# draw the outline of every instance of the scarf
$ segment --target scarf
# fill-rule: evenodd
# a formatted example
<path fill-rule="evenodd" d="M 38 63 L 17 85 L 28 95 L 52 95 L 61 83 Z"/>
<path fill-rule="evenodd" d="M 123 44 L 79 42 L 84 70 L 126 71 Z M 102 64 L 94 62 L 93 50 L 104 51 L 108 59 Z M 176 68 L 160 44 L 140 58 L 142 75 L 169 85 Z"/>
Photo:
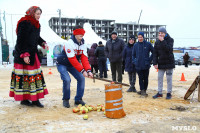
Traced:
<path fill-rule="evenodd" d="M 33 25 L 38 29 L 40 26 L 39 21 L 36 20 L 34 14 L 35 16 L 35 11 L 39 8 L 37 6 L 33 6 L 31 7 L 26 11 L 26 15 L 19 20 L 17 24 L 16 33 L 17 35 L 19 23 L 23 21 L 27 21 L 31 22 L 32 26 Z"/>

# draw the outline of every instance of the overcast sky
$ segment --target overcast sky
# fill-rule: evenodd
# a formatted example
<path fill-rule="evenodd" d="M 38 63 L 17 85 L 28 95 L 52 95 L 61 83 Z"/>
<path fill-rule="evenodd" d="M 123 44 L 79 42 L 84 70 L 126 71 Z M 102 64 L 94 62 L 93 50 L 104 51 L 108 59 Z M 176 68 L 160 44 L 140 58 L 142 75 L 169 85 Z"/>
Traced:
<path fill-rule="evenodd" d="M 200 0 L 167 0 L 163 1 L 161 0 L 0 0 L 0 6 L 1 12 L 6 11 L 7 14 L 25 14 L 25 12 L 29 7 L 34 5 L 42 8 L 43 12 L 43 16 L 47 15 L 52 16 L 58 16 L 57 9 L 61 9 L 62 13 L 62 17 L 79 17 L 101 19 L 109 19 L 116 20 L 116 22 L 124 23 L 132 21 L 138 21 L 139 15 L 141 10 L 143 10 L 140 21 L 141 24 L 150 24 L 167 25 L 167 31 L 170 35 L 175 41 L 174 47 L 183 46 L 187 47 L 192 46 L 200 46 L 200 11 Z"/>

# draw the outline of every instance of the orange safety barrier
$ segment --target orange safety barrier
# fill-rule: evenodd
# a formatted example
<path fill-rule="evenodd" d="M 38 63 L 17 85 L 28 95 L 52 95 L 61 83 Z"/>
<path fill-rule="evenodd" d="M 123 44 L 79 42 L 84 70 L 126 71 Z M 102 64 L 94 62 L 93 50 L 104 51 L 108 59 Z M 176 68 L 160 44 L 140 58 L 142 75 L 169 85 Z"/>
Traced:
<path fill-rule="evenodd" d="M 125 116 L 126 116 L 126 115 L 123 109 L 122 102 L 123 104 L 122 95 L 122 85 L 120 84 L 106 84 L 105 87 L 105 100 L 106 98 L 105 105 L 106 105 L 105 108 L 106 114 L 105 112 L 106 117 L 115 119 L 116 118 L 121 118 Z"/>

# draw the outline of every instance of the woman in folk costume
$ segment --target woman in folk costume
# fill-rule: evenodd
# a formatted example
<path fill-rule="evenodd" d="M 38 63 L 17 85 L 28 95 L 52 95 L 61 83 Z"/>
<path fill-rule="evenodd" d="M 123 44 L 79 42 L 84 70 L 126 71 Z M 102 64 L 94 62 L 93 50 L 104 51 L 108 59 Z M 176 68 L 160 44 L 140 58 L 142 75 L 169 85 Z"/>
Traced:
<path fill-rule="evenodd" d="M 40 103 L 39 99 L 44 98 L 44 95 L 48 94 L 48 93 L 44 79 L 43 73 L 40 67 L 41 66 L 40 62 L 40 58 L 37 47 L 39 45 L 45 49 L 46 47 L 47 51 L 49 48 L 45 41 L 40 37 L 40 27 L 39 20 L 42 12 L 41 8 L 36 6 L 32 6 L 26 11 L 26 15 L 19 20 L 17 26 L 16 30 L 17 36 L 17 40 L 14 53 L 14 66 L 11 77 L 11 84 L 9 96 L 14 98 L 17 101 L 21 101 L 21 104 L 24 105 L 31 106 L 35 105 L 39 107 L 45 107 Z"/>

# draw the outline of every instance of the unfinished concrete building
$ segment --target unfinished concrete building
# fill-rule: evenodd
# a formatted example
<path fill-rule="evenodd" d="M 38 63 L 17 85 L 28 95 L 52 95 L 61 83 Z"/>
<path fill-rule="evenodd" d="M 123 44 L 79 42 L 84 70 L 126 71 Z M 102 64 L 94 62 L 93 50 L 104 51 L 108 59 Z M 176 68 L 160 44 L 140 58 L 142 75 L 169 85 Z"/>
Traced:
<path fill-rule="evenodd" d="M 121 38 L 127 43 L 129 36 L 133 34 L 137 37 L 137 33 L 140 31 L 144 31 L 144 35 L 147 41 L 150 41 L 153 45 L 158 35 L 158 31 L 159 27 L 165 27 L 166 29 L 166 25 L 151 25 L 143 24 L 139 25 L 135 23 L 131 22 L 132 23 L 115 23 L 115 20 L 104 20 L 94 19 L 80 18 L 76 17 L 78 18 L 61 18 L 61 36 L 66 39 L 70 39 L 68 38 L 72 35 L 73 29 L 73 27 L 76 25 L 82 25 L 87 22 L 91 24 L 92 28 L 98 36 L 99 36 L 103 39 L 106 40 L 110 39 L 111 32 L 115 29 L 118 33 L 119 38 Z M 49 20 L 49 24 L 51 28 L 51 29 L 59 35 L 59 18 L 57 17 L 53 17 Z"/>

